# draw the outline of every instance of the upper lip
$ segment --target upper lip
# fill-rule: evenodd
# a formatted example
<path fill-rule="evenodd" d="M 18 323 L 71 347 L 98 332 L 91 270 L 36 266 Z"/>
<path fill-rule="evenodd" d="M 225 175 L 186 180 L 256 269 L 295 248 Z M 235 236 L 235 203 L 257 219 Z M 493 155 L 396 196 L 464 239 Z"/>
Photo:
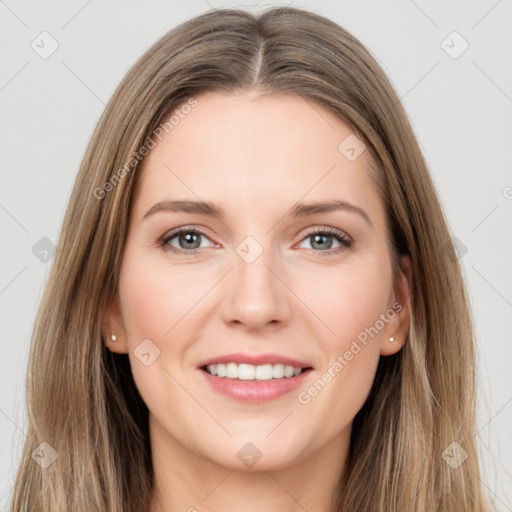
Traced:
<path fill-rule="evenodd" d="M 266 364 L 281 364 L 288 365 L 300 368 L 309 368 L 313 367 L 309 364 L 289 357 L 276 354 L 258 354 L 233 353 L 211 358 L 199 363 L 198 368 L 204 367 L 213 364 L 227 364 L 225 363 L 248 364 L 258 366 Z"/>

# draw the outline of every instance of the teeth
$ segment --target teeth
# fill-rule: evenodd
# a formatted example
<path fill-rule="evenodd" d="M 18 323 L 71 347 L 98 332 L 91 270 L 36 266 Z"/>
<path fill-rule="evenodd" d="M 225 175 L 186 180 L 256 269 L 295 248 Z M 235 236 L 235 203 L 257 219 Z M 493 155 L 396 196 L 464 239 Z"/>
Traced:
<path fill-rule="evenodd" d="M 206 368 L 209 374 L 216 376 L 244 380 L 266 380 L 286 378 L 297 376 L 303 372 L 302 368 L 289 365 L 279 364 L 272 365 L 268 364 L 257 366 L 246 364 L 241 364 L 231 363 L 223 364 L 222 363 L 209 365 Z"/>

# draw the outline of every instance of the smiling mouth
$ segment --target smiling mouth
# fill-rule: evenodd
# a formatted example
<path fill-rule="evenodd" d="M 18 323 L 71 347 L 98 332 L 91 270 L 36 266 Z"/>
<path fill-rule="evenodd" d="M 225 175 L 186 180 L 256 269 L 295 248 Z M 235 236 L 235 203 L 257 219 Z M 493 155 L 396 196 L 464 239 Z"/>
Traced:
<path fill-rule="evenodd" d="M 291 365 L 279 364 L 272 364 L 254 365 L 243 363 L 239 364 L 235 363 L 219 363 L 202 366 L 200 369 L 211 375 L 216 377 L 244 381 L 263 381 L 287 379 L 299 376 L 303 373 L 310 371 L 313 367 L 295 367 Z"/>

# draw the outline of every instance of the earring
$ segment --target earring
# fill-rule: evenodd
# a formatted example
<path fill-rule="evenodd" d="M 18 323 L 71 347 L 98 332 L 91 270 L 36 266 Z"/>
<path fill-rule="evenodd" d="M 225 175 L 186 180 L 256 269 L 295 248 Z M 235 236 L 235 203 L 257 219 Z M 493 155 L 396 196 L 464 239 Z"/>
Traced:
<path fill-rule="evenodd" d="M 116 337 L 115 333 L 112 332 L 110 336 L 111 341 L 114 342 L 115 342 L 117 338 Z"/>
<path fill-rule="evenodd" d="M 394 338 L 395 337 L 390 337 L 389 340 L 391 342 L 395 341 Z"/>

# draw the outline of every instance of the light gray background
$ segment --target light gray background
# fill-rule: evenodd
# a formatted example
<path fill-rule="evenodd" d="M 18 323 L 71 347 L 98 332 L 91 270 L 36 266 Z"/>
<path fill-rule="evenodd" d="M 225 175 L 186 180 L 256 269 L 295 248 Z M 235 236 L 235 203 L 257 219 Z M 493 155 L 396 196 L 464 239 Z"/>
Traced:
<path fill-rule="evenodd" d="M 478 438 L 485 471 L 483 480 L 502 510 L 512 510 L 512 265 L 512 68 L 512 0 L 438 2 L 414 0 L 381 1 L 359 0 L 313 2 L 296 0 L 290 5 L 310 9 L 329 17 L 353 33 L 369 48 L 390 78 L 408 112 L 440 194 L 452 233 L 462 243 L 460 255 L 470 292 L 478 340 L 479 386 Z M 71 189 L 89 137 L 106 103 L 128 69 L 147 48 L 172 27 L 213 7 L 244 7 L 255 11 L 289 2 L 231 3 L 211 0 L 179 1 L 60 1 L 48 2 L 0 0 L 2 65 L 0 80 L 2 185 L 0 189 L 1 262 L 0 271 L 0 311 L 3 319 L 0 365 L 0 506 L 5 508 L 25 431 L 24 382 L 31 329 L 50 266 L 35 256 L 31 249 L 44 236 L 56 242 Z M 58 43 L 58 49 L 45 60 L 31 48 L 31 43 L 42 45 L 39 35 L 46 30 Z M 455 58 L 465 41 L 451 34 L 455 31 L 470 45 L 464 53 Z"/>

